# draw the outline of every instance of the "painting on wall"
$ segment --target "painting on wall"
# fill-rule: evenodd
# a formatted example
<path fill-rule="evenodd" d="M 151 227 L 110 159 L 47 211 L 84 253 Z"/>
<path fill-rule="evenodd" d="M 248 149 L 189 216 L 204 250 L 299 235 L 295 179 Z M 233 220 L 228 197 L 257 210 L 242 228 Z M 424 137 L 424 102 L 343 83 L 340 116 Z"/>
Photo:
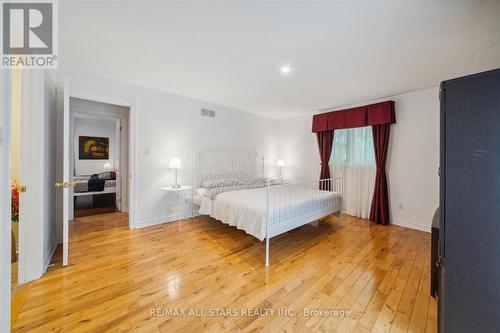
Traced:
<path fill-rule="evenodd" d="M 109 160 L 109 138 L 84 136 L 79 136 L 79 159 L 84 160 Z"/>

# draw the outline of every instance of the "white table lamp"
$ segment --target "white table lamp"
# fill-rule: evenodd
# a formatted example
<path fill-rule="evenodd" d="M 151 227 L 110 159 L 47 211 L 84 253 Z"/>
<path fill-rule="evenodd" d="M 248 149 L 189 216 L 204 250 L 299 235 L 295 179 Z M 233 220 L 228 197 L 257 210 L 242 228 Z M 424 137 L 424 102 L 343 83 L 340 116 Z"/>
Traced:
<path fill-rule="evenodd" d="M 180 186 L 178 183 L 178 170 L 182 168 L 182 166 L 180 158 L 175 157 L 173 158 L 172 158 L 169 164 L 169 168 L 175 170 L 175 184 L 171 187 L 174 188 L 180 188 Z"/>
<path fill-rule="evenodd" d="M 284 160 L 280 160 L 282 159 L 278 160 L 276 164 L 279 169 L 279 178 L 282 178 L 282 168 L 283 168 L 285 164 L 284 165 Z"/>
<path fill-rule="evenodd" d="M 110 171 L 112 170 L 112 166 L 111 163 L 107 162 L 105 162 L 103 167 L 105 171 Z"/>

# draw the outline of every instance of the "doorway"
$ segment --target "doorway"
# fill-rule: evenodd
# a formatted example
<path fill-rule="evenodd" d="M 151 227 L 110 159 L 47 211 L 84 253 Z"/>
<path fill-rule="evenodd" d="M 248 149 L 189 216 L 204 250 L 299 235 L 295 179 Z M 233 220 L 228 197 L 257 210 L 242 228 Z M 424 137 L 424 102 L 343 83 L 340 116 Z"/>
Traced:
<path fill-rule="evenodd" d="M 69 265 L 70 230 L 75 224 L 75 193 L 100 192 L 87 194 L 89 196 L 105 194 L 99 173 L 94 173 L 85 179 L 78 179 L 76 171 L 76 159 L 94 162 L 91 166 L 99 169 L 93 169 L 109 175 L 111 171 L 115 173 L 114 179 L 104 179 L 104 181 L 115 181 L 114 204 L 119 211 L 127 215 L 127 220 L 130 228 L 134 228 L 134 197 L 135 172 L 134 157 L 135 120 L 134 113 L 135 105 L 133 101 L 120 100 L 109 97 L 99 97 L 94 95 L 70 92 L 69 81 L 64 79 L 64 85 L 57 88 L 58 112 L 57 122 L 58 134 L 57 146 L 58 153 L 56 173 L 58 181 L 54 184 L 58 188 L 57 195 L 57 237 L 62 246 L 62 255 L 56 257 L 62 257 L 62 266 Z M 117 131 L 116 140 L 120 142 L 120 149 L 116 149 L 116 157 L 111 158 L 109 144 L 111 136 L 105 136 L 79 135 L 75 140 L 75 129 L 74 122 L 76 118 L 91 119 L 104 119 L 115 122 Z M 80 137 L 88 136 L 81 139 L 82 153 L 80 155 Z M 81 184 L 79 189 L 75 189 L 77 184 Z M 87 204 L 94 205 L 93 200 Z"/>
<path fill-rule="evenodd" d="M 129 171 L 129 107 L 71 97 L 69 106 L 71 123 L 70 128 L 70 159 L 69 164 L 71 172 L 70 182 L 75 182 L 75 186 L 71 188 L 69 204 L 70 220 L 87 216 L 118 212 L 128 213 Z"/>
<path fill-rule="evenodd" d="M 17 312 L 23 301 L 21 285 L 41 277 L 49 264 L 57 244 L 55 234 L 55 191 L 53 187 L 55 176 L 55 147 L 56 143 L 55 128 L 56 109 L 55 88 L 53 78 L 48 72 L 14 69 L 10 72 L 9 83 L 9 97 L 10 103 L 6 112 L 5 134 L 7 138 L 8 173 L 4 180 L 10 191 L 7 206 L 9 227 L 8 234 L 8 241 L 10 253 L 10 283 L 12 310 L 11 321 L 15 320 Z"/>
<path fill-rule="evenodd" d="M 69 247 L 71 247 L 71 237 L 91 229 L 89 225 L 95 228 L 107 228 L 119 220 L 121 227 L 129 218 L 130 186 L 130 106 L 125 106 L 76 97 L 69 97 L 69 150 L 67 161 L 69 172 L 69 182 L 75 186 L 69 186 L 68 193 Z"/>

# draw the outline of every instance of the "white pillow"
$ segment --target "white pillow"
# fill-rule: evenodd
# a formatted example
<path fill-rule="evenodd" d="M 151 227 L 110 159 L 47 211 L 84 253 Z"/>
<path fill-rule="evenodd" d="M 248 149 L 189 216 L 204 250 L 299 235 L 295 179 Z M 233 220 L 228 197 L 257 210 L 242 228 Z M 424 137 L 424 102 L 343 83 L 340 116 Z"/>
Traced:
<path fill-rule="evenodd" d="M 207 194 L 208 189 L 206 188 L 200 187 L 202 188 L 198 188 L 196 191 L 196 194 L 200 196 L 205 196 L 206 192 Z"/>

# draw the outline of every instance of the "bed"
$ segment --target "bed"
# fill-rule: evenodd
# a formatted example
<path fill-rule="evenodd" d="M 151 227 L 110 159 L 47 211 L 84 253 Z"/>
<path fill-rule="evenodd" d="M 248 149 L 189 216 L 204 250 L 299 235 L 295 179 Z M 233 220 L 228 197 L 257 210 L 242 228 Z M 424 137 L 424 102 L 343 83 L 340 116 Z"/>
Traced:
<path fill-rule="evenodd" d="M 331 214 L 338 214 L 342 219 L 342 192 L 343 186 L 342 177 L 296 183 L 282 184 L 264 178 L 264 158 L 259 158 L 255 152 L 218 150 L 198 152 L 195 156 L 195 183 L 196 189 L 193 200 L 198 207 L 198 214 L 207 215 L 224 223 L 238 228 L 266 243 L 266 252 L 265 265 L 269 268 L 270 260 L 270 239 L 276 236 Z"/>
<path fill-rule="evenodd" d="M 94 175 L 94 181 L 89 181 L 92 176 L 75 176 L 73 180 L 75 183 L 73 190 L 73 197 L 74 217 L 81 217 L 96 214 L 96 211 L 103 212 L 110 212 L 116 210 L 117 196 L 117 185 L 116 174 L 112 175 L 106 175 L 110 172 L 104 172 L 97 175 L 96 176 L 101 179 L 96 180 Z"/>
<path fill-rule="evenodd" d="M 116 193 L 116 180 L 105 180 L 104 186 L 104 190 L 102 191 L 89 191 L 88 188 L 88 178 L 84 179 L 83 177 L 78 177 L 74 180 L 76 183 L 74 190 L 74 196 L 93 195 L 97 194 Z"/>
<path fill-rule="evenodd" d="M 90 176 L 76 176 L 73 181 L 77 183 L 74 188 L 74 196 L 81 196 L 90 195 L 103 194 L 116 193 L 116 179 L 108 179 L 104 180 L 104 187 L 102 191 L 89 191 L 89 182 Z"/>

